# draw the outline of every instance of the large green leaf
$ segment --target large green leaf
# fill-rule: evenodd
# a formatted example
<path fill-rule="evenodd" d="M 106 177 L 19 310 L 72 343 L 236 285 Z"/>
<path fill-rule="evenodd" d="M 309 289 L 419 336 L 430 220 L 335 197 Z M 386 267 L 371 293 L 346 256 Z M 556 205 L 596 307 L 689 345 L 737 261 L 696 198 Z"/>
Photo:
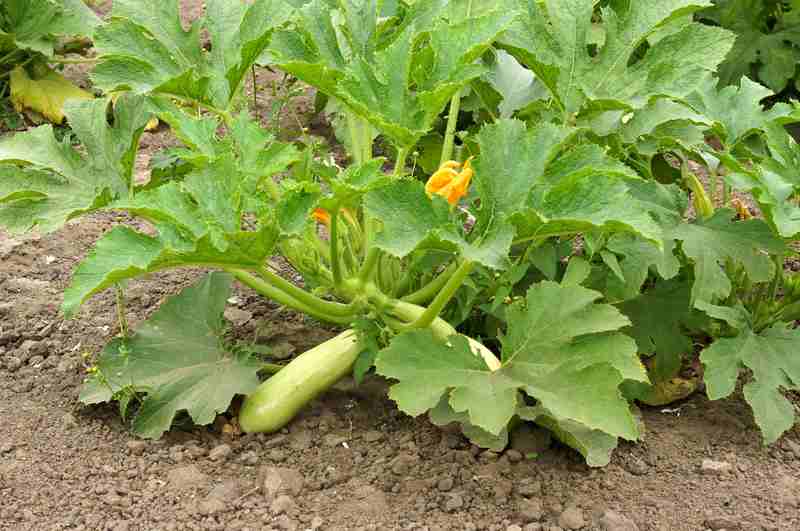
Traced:
<path fill-rule="evenodd" d="M 130 338 L 116 339 L 107 345 L 96 364 L 96 370 L 83 386 L 80 397 L 81 402 L 92 404 L 109 401 L 119 392 L 132 391 L 145 395 L 133 421 L 133 431 L 145 438 L 158 438 L 169 429 L 177 413 L 186 410 L 196 424 L 210 424 L 217 415 L 225 411 L 236 394 L 249 394 L 259 385 L 258 371 L 262 364 L 246 355 L 230 353 L 223 344 L 223 311 L 230 293 L 231 279 L 229 275 L 214 273 L 165 302 Z"/>
<path fill-rule="evenodd" d="M 629 333 L 636 341 L 639 353 L 653 356 L 650 373 L 656 382 L 662 382 L 675 376 L 680 368 L 683 356 L 692 352 L 692 341 L 684 334 L 683 325 L 688 319 L 691 313 L 690 296 L 690 288 L 687 284 L 676 281 L 658 282 L 655 288 L 618 305 L 620 311 L 632 321 Z"/>
<path fill-rule="evenodd" d="M 683 223 L 674 229 L 671 236 L 681 241 L 683 251 L 693 264 L 695 277 L 691 297 L 693 305 L 700 301 L 711 303 L 730 294 L 731 282 L 723 268 L 727 260 L 743 266 L 750 279 L 754 282 L 765 282 L 770 280 L 775 272 L 773 263 L 767 253 L 779 253 L 785 250 L 784 244 L 772 231 L 764 221 L 756 219 L 744 221 L 734 221 L 735 213 L 728 209 L 718 209 L 712 217 L 706 220 L 697 220 L 693 223 Z"/>
<path fill-rule="evenodd" d="M 267 226 L 256 232 L 237 232 L 224 234 L 223 239 L 225 250 L 221 252 L 217 246 L 221 243 L 208 234 L 198 237 L 196 241 L 178 247 L 164 237 L 154 238 L 123 226 L 114 228 L 98 241 L 95 247 L 76 269 L 69 287 L 65 290 L 62 310 L 67 317 L 72 316 L 85 301 L 93 295 L 124 280 L 138 277 L 148 273 L 168 268 L 196 266 L 217 267 L 260 267 L 273 252 L 279 236 L 274 228 Z"/>
<path fill-rule="evenodd" d="M 552 235 L 569 234 L 601 228 L 613 231 L 633 232 L 655 241 L 661 241 L 663 230 L 655 218 L 657 209 L 637 197 L 636 190 L 647 184 L 638 178 L 634 171 L 617 160 L 609 158 L 598 145 L 574 145 L 576 130 L 545 123 L 529 129 L 518 120 L 502 120 L 483 128 L 479 135 L 481 155 L 475 163 L 477 192 L 481 202 L 478 218 L 480 226 L 489 226 L 500 221 L 511 220 L 517 228 L 517 238 L 545 238 Z"/>
<path fill-rule="evenodd" d="M 267 46 L 272 30 L 288 21 L 294 11 L 293 7 L 283 0 L 258 0 L 248 6 L 238 1 L 215 0 L 208 2 L 206 16 L 187 30 L 182 28 L 178 1 L 171 0 L 120 0 L 114 3 L 111 20 L 96 29 L 95 44 L 102 59 L 92 75 L 95 84 L 107 91 L 130 90 L 141 93 L 163 93 L 205 102 L 223 109 L 228 107 L 252 65 Z M 202 50 L 201 29 L 205 29 L 211 41 L 211 53 Z"/>
<path fill-rule="evenodd" d="M 453 95 L 463 86 L 484 72 L 473 63 L 510 24 L 517 14 L 514 10 L 480 11 L 469 18 L 451 21 L 440 18 L 443 7 L 436 2 L 422 2 L 418 9 L 412 9 L 386 43 L 376 25 L 375 2 L 344 2 L 338 7 L 324 0 L 313 0 L 300 10 L 300 31 L 278 31 L 271 45 L 272 61 L 283 69 L 342 102 L 345 106 L 386 135 L 398 146 L 409 147 L 430 130 L 435 119 Z M 419 37 L 427 33 L 430 37 L 423 45 Z"/>
<path fill-rule="evenodd" d="M 484 78 L 501 97 L 497 110 L 500 118 L 509 118 L 517 111 L 538 100 L 545 100 L 549 94 L 543 84 L 537 80 L 533 72 L 524 67 L 512 56 L 503 50 L 496 50 L 494 61 Z"/>
<path fill-rule="evenodd" d="M 646 373 L 638 358 L 634 341 L 616 331 L 630 322 L 611 306 L 595 303 L 601 294 L 576 285 L 561 285 L 551 282 L 542 282 L 531 287 L 526 299 L 511 306 L 508 311 L 508 334 L 502 338 L 502 367 L 492 372 L 462 336 L 452 336 L 447 344 L 436 339 L 429 330 L 409 332 L 396 337 L 377 357 L 376 368 L 380 374 L 400 381 L 391 388 L 390 395 L 403 411 L 416 416 L 436 407 L 444 395 L 453 411 L 468 413 L 469 424 L 494 435 L 499 435 L 516 412 L 520 389 L 535 399 L 557 420 L 576 422 L 591 430 L 600 430 L 614 437 L 637 438 L 637 428 L 619 388 L 624 379 L 647 382 Z"/>
<path fill-rule="evenodd" d="M 477 229 L 467 236 L 457 224 L 458 220 L 447 202 L 437 195 L 428 199 L 423 185 L 415 181 L 399 181 L 366 193 L 364 206 L 366 210 L 384 225 L 375 238 L 375 245 L 395 256 L 404 257 L 416 249 L 436 248 L 457 252 L 466 259 L 497 269 L 504 269 L 507 265 L 507 255 L 513 239 L 513 228 L 500 220 L 484 229 Z"/>
<path fill-rule="evenodd" d="M 695 110 L 713 121 L 715 131 L 727 149 L 731 149 L 751 133 L 764 130 L 769 122 L 790 113 L 792 107 L 780 102 L 766 112 L 760 104 L 761 100 L 773 94 L 770 90 L 746 78 L 742 79 L 740 87 L 732 86 L 718 89 L 715 78 L 708 76 L 687 99 L 689 103 Z"/>
<path fill-rule="evenodd" d="M 5 0 L 0 8 L 0 12 L 3 16 L 1 32 L 8 36 L 14 47 L 39 52 L 49 56 L 53 55 L 56 36 L 82 36 L 91 35 L 93 29 L 101 20 L 80 0 Z"/>
<path fill-rule="evenodd" d="M 468 412 L 472 424 L 492 434 L 498 434 L 503 430 L 516 411 L 519 384 L 508 378 L 504 371 L 491 372 L 481 357 L 472 352 L 466 338 L 462 336 L 453 336 L 447 345 L 435 338 L 432 331 L 426 329 L 402 334 L 396 337 L 387 348 L 381 351 L 376 360 L 376 369 L 382 375 L 399 380 L 390 390 L 390 396 L 404 412 L 416 416 L 435 408 L 446 393 L 449 398 L 449 404 L 455 412 Z"/>
<path fill-rule="evenodd" d="M 589 48 L 595 2 L 591 0 L 518 0 L 526 15 L 503 37 L 502 44 L 534 71 L 551 92 L 564 111 L 570 114 L 580 112 L 587 100 L 602 101 L 610 108 L 641 108 L 654 96 L 682 97 L 690 92 L 706 72 L 714 71 L 733 44 L 735 35 L 722 29 L 686 22 L 677 30 L 661 38 L 641 56 L 640 46 L 665 25 L 679 19 L 686 20 L 686 15 L 710 2 L 703 0 L 672 0 L 656 2 L 626 2 L 618 4 L 625 9 L 602 8 L 601 16 L 605 39 L 594 56 Z"/>
<path fill-rule="evenodd" d="M 759 79 L 776 92 L 781 92 L 795 76 L 797 63 L 800 59 L 800 31 L 795 23 L 789 21 L 790 15 L 783 11 L 777 12 L 775 0 L 715 0 L 714 6 L 701 12 L 700 16 L 736 33 L 736 42 L 719 69 L 719 81 L 721 85 L 737 85 L 742 78 L 757 70 Z M 789 13 L 796 13 L 797 6 Z"/>
<path fill-rule="evenodd" d="M 800 330 L 788 323 L 779 323 L 759 333 L 745 327 L 736 337 L 718 339 L 701 353 L 701 360 L 705 367 L 704 376 L 708 397 L 714 400 L 726 397 L 734 392 L 739 375 L 745 368 L 752 371 L 752 379 L 744 387 L 744 396 L 752 408 L 756 422 L 760 428 L 766 445 L 773 442 L 794 425 L 797 409 L 780 391 L 800 389 L 800 360 L 797 355 L 800 344 Z"/>
<path fill-rule="evenodd" d="M 0 211 L 0 224 L 18 233 L 36 227 L 44 231 L 56 230 L 73 217 L 106 205 L 114 198 L 127 195 L 132 185 L 134 158 L 139 138 L 150 116 L 145 99 L 137 97 L 122 97 L 115 106 L 113 125 L 109 125 L 107 118 L 108 100 L 73 101 L 66 104 L 65 113 L 83 149 L 79 151 L 66 141 L 57 141 L 51 126 L 46 125 L 0 140 Z"/>

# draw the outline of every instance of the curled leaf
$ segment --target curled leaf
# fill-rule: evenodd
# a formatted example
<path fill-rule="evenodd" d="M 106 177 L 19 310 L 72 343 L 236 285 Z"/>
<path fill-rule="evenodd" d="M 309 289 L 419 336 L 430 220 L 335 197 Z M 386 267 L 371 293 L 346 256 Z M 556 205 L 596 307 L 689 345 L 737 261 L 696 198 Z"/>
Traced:
<path fill-rule="evenodd" d="M 26 109 L 34 111 L 40 114 L 48 120 L 56 124 L 62 123 L 65 117 L 63 108 L 66 101 L 72 99 L 94 99 L 92 94 L 76 86 L 55 71 L 48 69 L 44 75 L 36 79 L 31 78 L 23 67 L 17 67 L 11 72 L 10 81 L 11 92 L 10 97 L 15 108 L 19 113 Z"/>

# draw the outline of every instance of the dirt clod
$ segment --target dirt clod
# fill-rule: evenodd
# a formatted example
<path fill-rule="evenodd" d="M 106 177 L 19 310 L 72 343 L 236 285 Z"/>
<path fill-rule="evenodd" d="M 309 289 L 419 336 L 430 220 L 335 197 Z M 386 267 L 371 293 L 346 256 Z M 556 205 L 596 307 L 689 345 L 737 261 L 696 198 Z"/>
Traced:
<path fill-rule="evenodd" d="M 558 523 L 560 527 L 570 530 L 576 530 L 580 529 L 586 525 L 586 521 L 582 510 L 578 507 L 574 505 L 569 505 L 561 514 L 558 519 Z"/>
<path fill-rule="evenodd" d="M 281 494 L 288 494 L 294 496 L 298 496 L 302 491 L 305 484 L 305 480 L 302 475 L 296 470 L 288 468 L 278 467 L 263 467 L 260 471 L 260 483 L 263 489 L 265 496 L 269 499 L 274 499 Z"/>
<path fill-rule="evenodd" d="M 610 510 L 605 510 L 600 516 L 598 522 L 599 526 L 602 531 L 639 531 L 637 524 L 625 516 L 617 512 Z"/>
<path fill-rule="evenodd" d="M 220 461 L 224 460 L 232 453 L 232 449 L 230 445 L 226 444 L 222 444 L 215 447 L 209 451 L 208 458 L 213 461 Z"/>
<path fill-rule="evenodd" d="M 705 474 L 712 475 L 716 475 L 728 473 L 732 471 L 733 467 L 730 463 L 726 462 L 709 459 L 704 459 L 701 464 L 701 471 Z"/>

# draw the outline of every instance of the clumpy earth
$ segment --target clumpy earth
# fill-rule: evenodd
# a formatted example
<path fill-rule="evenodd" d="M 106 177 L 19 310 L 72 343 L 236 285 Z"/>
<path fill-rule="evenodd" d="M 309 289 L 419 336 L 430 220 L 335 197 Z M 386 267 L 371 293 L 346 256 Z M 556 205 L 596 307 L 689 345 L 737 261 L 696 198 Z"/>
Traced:
<path fill-rule="evenodd" d="M 374 378 L 358 388 L 348 381 L 319 399 L 286 429 L 274 435 L 238 435 L 232 415 L 218 417 L 213 426 L 199 427 L 180 422 L 160 441 L 143 441 L 131 434 L 113 406 L 81 407 L 76 398 L 89 360 L 118 330 L 114 292 L 108 291 L 87 302 L 78 318 L 65 321 L 58 311 L 62 291 L 76 265 L 99 236 L 123 218 L 106 213 L 82 219 L 49 236 L 13 237 L 0 232 L 0 530 L 157 530 L 184 529 L 255 530 L 525 530 L 690 531 L 699 530 L 800 530 L 800 429 L 796 428 L 771 447 L 765 448 L 742 397 L 710 403 L 701 393 L 668 408 L 644 409 L 646 432 L 642 443 L 621 445 L 609 466 L 598 470 L 587 467 L 578 454 L 551 441 L 545 432 L 525 428 L 515 433 L 511 447 L 501 454 L 479 450 L 459 434 L 401 414 L 385 396 L 387 382 Z M 225 312 L 237 338 L 255 338 L 287 356 L 317 344 L 335 333 L 265 301 L 239 285 Z M 204 272 L 188 270 L 160 273 L 131 283 L 127 291 L 128 318 L 133 328 L 169 296 L 199 278 Z"/>

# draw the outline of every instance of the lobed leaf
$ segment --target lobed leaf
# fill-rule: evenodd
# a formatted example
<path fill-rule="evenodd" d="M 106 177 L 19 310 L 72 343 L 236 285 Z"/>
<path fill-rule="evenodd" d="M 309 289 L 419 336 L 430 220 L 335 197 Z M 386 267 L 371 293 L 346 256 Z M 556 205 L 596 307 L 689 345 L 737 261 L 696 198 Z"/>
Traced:
<path fill-rule="evenodd" d="M 113 125 L 109 125 L 106 113 L 109 103 L 107 99 L 68 102 L 64 110 L 74 132 L 84 149 L 83 154 L 66 142 L 58 141 L 51 126 L 46 125 L 0 140 L 0 171 L 4 175 L 0 182 L 0 223 L 18 233 L 36 227 L 44 231 L 55 231 L 75 216 L 106 206 L 115 198 L 127 194 L 132 183 L 133 165 L 133 154 L 150 115 L 145 99 L 136 97 L 123 97 L 115 104 Z"/>
<path fill-rule="evenodd" d="M 796 354 L 800 339 L 800 330 L 785 323 L 779 323 L 759 333 L 749 328 L 741 331 L 736 337 L 718 339 L 701 352 L 701 360 L 705 368 L 704 377 L 709 398 L 716 400 L 732 394 L 741 371 L 746 368 L 752 371 L 752 381 L 744 385 L 744 396 L 752 408 L 756 422 L 761 430 L 766 445 L 774 442 L 786 431 L 794 425 L 796 414 L 795 407 L 780 391 L 800 389 L 800 366 Z"/>
<path fill-rule="evenodd" d="M 247 394 L 255 390 L 260 382 L 257 374 L 260 367 L 258 360 L 228 352 L 222 342 L 223 323 L 222 314 L 230 292 L 231 276 L 213 272 L 198 283 L 183 290 L 180 294 L 169 299 L 129 338 L 116 339 L 107 345 L 97 362 L 96 371 L 81 388 L 80 400 L 88 405 L 108 401 L 119 391 L 129 388 L 145 396 L 133 422 L 133 431 L 144 438 L 158 438 L 169 429 L 177 413 L 186 410 L 196 424 L 210 424 L 218 414 L 225 411 L 236 394 Z"/>

